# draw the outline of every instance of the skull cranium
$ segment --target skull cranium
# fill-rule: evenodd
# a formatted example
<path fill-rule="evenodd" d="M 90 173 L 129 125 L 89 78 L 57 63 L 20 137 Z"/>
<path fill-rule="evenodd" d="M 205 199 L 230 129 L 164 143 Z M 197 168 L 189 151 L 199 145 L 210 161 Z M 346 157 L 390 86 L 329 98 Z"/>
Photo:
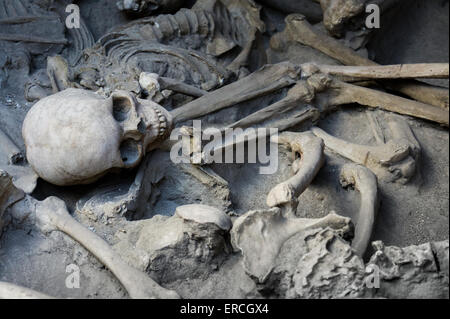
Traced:
<path fill-rule="evenodd" d="M 146 152 L 154 148 L 169 135 L 172 128 L 172 118 L 169 112 L 154 102 L 138 99 L 124 91 L 116 91 L 108 98 L 104 98 L 94 92 L 77 89 L 68 89 L 45 98 L 34 105 L 28 113 L 24 121 L 22 131 L 26 147 L 27 160 L 39 176 L 45 180 L 57 185 L 65 185 L 84 184 L 93 182 L 101 177 L 113 168 L 132 168 L 139 164 Z"/>

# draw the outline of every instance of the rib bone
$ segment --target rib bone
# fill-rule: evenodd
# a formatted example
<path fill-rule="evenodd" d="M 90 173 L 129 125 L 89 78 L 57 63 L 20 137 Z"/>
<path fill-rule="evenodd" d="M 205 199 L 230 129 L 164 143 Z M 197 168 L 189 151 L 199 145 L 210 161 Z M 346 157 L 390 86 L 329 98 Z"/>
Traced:
<path fill-rule="evenodd" d="M 345 187 L 352 185 L 360 192 L 361 200 L 357 223 L 355 226 L 355 235 L 351 245 L 362 258 L 370 242 L 371 237 L 375 220 L 376 213 L 378 208 L 377 183 L 377 177 L 368 169 L 366 167 L 354 164 L 345 164 L 341 170 L 340 179 L 341 185 Z"/>
<path fill-rule="evenodd" d="M 278 143 L 287 145 L 295 155 L 299 155 L 300 159 L 295 159 L 293 164 L 294 176 L 290 178 L 286 181 L 275 186 L 269 193 L 267 197 L 267 205 L 270 207 L 285 207 L 284 213 L 294 217 L 298 202 L 297 199 L 310 184 L 324 163 L 324 144 L 321 138 L 316 137 L 310 132 L 300 133 L 284 132 L 277 136 L 272 137 L 273 141 Z"/>

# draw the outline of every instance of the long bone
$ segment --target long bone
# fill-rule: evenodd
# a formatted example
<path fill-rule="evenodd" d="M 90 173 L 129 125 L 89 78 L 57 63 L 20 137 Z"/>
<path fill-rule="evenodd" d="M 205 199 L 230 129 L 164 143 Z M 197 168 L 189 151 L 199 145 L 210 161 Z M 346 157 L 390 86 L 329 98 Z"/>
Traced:
<path fill-rule="evenodd" d="M 340 175 L 340 182 L 343 187 L 346 187 L 352 185 L 359 191 L 361 198 L 357 222 L 355 226 L 355 233 L 354 238 L 352 241 L 352 246 L 360 257 L 363 257 L 370 242 L 378 206 L 377 183 L 377 178 L 370 170 L 363 166 L 354 164 L 347 164 L 342 167 Z"/>
<path fill-rule="evenodd" d="M 295 83 L 300 78 L 300 68 L 288 62 L 285 62 L 273 65 L 267 65 L 248 76 L 240 80 L 209 93 L 183 106 L 176 109 L 171 112 L 175 122 L 181 122 L 209 114 L 220 110 L 252 99 L 270 94 Z"/>
<path fill-rule="evenodd" d="M 235 251 L 241 251 L 243 255 L 243 262 L 245 271 L 251 276 L 258 279 L 259 283 L 263 283 L 273 269 L 274 263 L 285 241 L 297 233 L 305 231 L 309 229 L 330 227 L 337 230 L 341 230 L 344 234 L 351 230 L 352 226 L 349 218 L 343 217 L 338 215 L 333 212 L 323 218 L 316 219 L 302 218 L 290 218 L 283 216 L 282 209 L 278 208 L 273 208 L 268 210 L 254 211 L 250 211 L 236 219 L 231 230 L 231 242 Z"/>
<path fill-rule="evenodd" d="M 321 111 L 326 111 L 329 107 L 347 104 L 357 103 L 361 105 L 376 108 L 380 108 L 385 110 L 428 120 L 433 121 L 448 127 L 449 125 L 449 111 L 446 109 L 404 98 L 384 92 L 347 83 L 334 79 L 331 83 L 329 89 L 325 90 L 317 95 L 316 101 Z"/>
<path fill-rule="evenodd" d="M 0 282 L 0 299 L 53 299 L 53 297 L 47 295 L 28 288 L 23 287 L 13 284 L 5 282 Z"/>
<path fill-rule="evenodd" d="M 276 50 L 285 46 L 285 41 L 294 42 L 298 42 L 304 45 L 309 46 L 329 56 L 345 65 L 356 66 L 377 66 L 377 63 L 359 55 L 353 50 L 347 47 L 337 40 L 318 31 L 308 23 L 304 16 L 299 14 L 291 14 L 286 19 L 286 29 L 282 32 L 273 36 L 271 40 L 271 47 Z M 434 87 L 417 81 L 407 80 L 400 82 L 389 82 L 389 86 L 393 89 L 421 102 L 445 108 L 449 108 L 449 94 L 447 89 Z"/>
<path fill-rule="evenodd" d="M 351 160 L 356 163 L 363 165 L 369 168 L 381 179 L 389 181 L 393 181 L 398 180 L 403 183 L 408 182 L 414 175 L 416 171 L 416 162 L 420 154 L 420 146 L 409 126 L 404 120 L 392 120 L 388 122 L 394 138 L 383 144 L 372 146 L 361 145 L 348 142 L 330 135 L 318 127 L 313 127 L 311 130 L 315 135 L 323 139 L 326 147 L 342 156 Z"/>
<path fill-rule="evenodd" d="M 302 64 L 302 70 L 315 69 L 322 73 L 340 77 L 349 78 L 354 81 L 358 81 L 372 79 L 391 79 L 424 78 L 429 78 L 444 79 L 449 77 L 449 63 L 419 63 L 415 64 L 406 64 L 369 66 L 345 66 L 306 64 Z"/>
<path fill-rule="evenodd" d="M 10 207 L 10 213 L 14 215 L 16 211 L 22 214 L 24 209 L 28 209 L 30 214 L 34 214 L 36 219 L 36 225 L 45 233 L 58 230 L 66 234 L 82 245 L 97 258 L 113 273 L 126 289 L 131 298 L 180 298 L 176 292 L 166 289 L 160 286 L 144 273 L 130 266 L 120 258 L 118 254 L 110 247 L 108 243 L 75 220 L 69 213 L 64 202 L 56 197 L 50 197 L 45 200 L 40 202 L 29 196 L 23 200 L 18 202 L 14 205 Z"/>
<path fill-rule="evenodd" d="M 313 133 L 309 132 L 300 133 L 284 132 L 277 136 L 273 136 L 272 140 L 277 143 L 286 145 L 293 151 L 294 157 L 301 156 L 294 160 L 292 167 L 294 176 L 283 182 L 275 186 L 268 194 L 266 202 L 269 207 L 284 207 L 284 213 L 290 216 L 295 216 L 298 203 L 297 199 L 305 190 L 313 180 L 324 163 L 324 144 L 321 138 L 316 137 Z"/>
<path fill-rule="evenodd" d="M 290 111 L 296 109 L 300 110 L 299 106 L 311 103 L 314 99 L 316 94 L 324 90 L 329 84 L 330 78 L 320 73 L 315 73 L 307 79 L 298 81 L 288 92 L 285 98 L 254 113 L 230 125 L 229 127 L 234 128 L 236 127 L 245 128 L 261 123 L 269 119 L 275 119 L 281 115 L 287 117 Z M 278 127 L 281 130 L 285 128 Z M 272 124 L 271 127 L 275 127 Z"/>

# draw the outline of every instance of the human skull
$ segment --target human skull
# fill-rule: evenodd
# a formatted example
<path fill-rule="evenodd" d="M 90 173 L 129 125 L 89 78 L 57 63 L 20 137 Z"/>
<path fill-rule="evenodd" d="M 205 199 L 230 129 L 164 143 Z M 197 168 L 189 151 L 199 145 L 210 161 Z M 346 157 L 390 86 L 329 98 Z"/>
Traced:
<path fill-rule="evenodd" d="M 22 132 L 26 147 L 27 160 L 38 175 L 48 182 L 58 185 L 88 184 L 95 181 L 114 168 L 133 168 L 139 164 L 145 153 L 153 149 L 170 134 L 172 127 L 172 118 L 169 112 L 156 103 L 146 100 L 137 99 L 127 92 L 123 91 L 116 91 L 108 98 L 104 98 L 94 92 L 78 89 L 67 89 L 56 94 L 46 97 L 34 105 L 26 115 L 23 125 Z"/>

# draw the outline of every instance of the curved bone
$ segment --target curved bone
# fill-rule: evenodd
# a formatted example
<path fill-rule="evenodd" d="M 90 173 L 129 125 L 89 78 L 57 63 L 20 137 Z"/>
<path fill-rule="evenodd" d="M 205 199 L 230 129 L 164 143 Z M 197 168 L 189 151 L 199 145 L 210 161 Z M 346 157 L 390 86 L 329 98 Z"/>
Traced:
<path fill-rule="evenodd" d="M 278 49 L 284 47 L 286 41 L 293 42 L 297 42 L 315 49 L 346 65 L 355 66 L 377 66 L 378 64 L 360 55 L 337 40 L 325 34 L 320 32 L 308 23 L 304 16 L 297 14 L 291 14 L 286 19 L 286 29 L 282 32 L 273 36 L 271 40 L 271 48 Z M 449 108 L 449 90 L 435 87 L 415 81 L 407 81 L 405 80 L 399 83 L 395 82 L 389 83 L 392 88 L 418 101 L 444 108 Z"/>
<path fill-rule="evenodd" d="M 287 208 L 286 213 L 294 215 L 297 205 L 297 199 L 310 184 L 324 163 L 324 144 L 321 138 L 316 137 L 310 132 L 301 133 L 283 132 L 277 137 L 272 137 L 273 142 L 288 145 L 292 151 L 294 155 L 300 155 L 300 158 L 295 160 L 293 164 L 294 176 L 290 178 L 286 181 L 277 185 L 269 192 L 266 203 L 270 207 L 283 207 Z"/>
<path fill-rule="evenodd" d="M 377 178 L 370 170 L 362 166 L 354 164 L 347 164 L 342 167 L 340 175 L 340 182 L 343 187 L 353 185 L 357 191 L 358 190 L 361 196 L 361 200 L 357 223 L 355 225 L 355 234 L 352 242 L 352 246 L 360 257 L 362 258 L 370 242 L 376 214 L 378 207 L 377 184 Z"/>
<path fill-rule="evenodd" d="M 13 284 L 5 282 L 0 282 L 0 299 L 53 299 L 53 297 L 47 295 L 30 289 Z"/>
<path fill-rule="evenodd" d="M 58 230 L 63 232 L 71 237 L 82 245 L 95 256 L 115 275 L 125 288 L 129 294 L 131 298 L 180 298 L 176 292 L 163 288 L 145 274 L 130 266 L 120 258 L 114 250 L 110 247 L 108 243 L 79 223 L 75 219 L 71 217 L 64 202 L 56 197 L 50 197 L 43 201 L 36 203 L 36 217 L 39 225 L 44 232 Z"/>
<path fill-rule="evenodd" d="M 389 125 L 394 137 L 386 143 L 375 146 L 368 146 L 351 143 L 333 136 L 329 134 L 316 126 L 310 130 L 317 136 L 322 138 L 327 148 L 328 148 L 340 155 L 351 160 L 356 163 L 361 164 L 371 169 L 380 178 L 390 181 L 400 180 L 400 182 L 405 183 L 409 181 L 416 172 L 416 162 L 420 154 L 420 146 L 406 122 L 398 120 L 390 120 Z"/>
<path fill-rule="evenodd" d="M 323 218 L 318 219 L 296 218 L 287 218 L 283 216 L 281 209 L 277 208 L 273 208 L 269 210 L 257 211 L 251 211 L 239 217 L 234 223 L 231 233 L 231 242 L 235 250 L 240 250 L 243 255 L 243 261 L 246 272 L 251 276 L 257 278 L 261 284 L 265 281 L 273 268 L 275 261 L 284 242 L 295 234 L 309 229 L 330 227 L 334 229 L 341 230 L 344 234 L 351 229 L 350 219 L 336 214 L 332 213 Z"/>

